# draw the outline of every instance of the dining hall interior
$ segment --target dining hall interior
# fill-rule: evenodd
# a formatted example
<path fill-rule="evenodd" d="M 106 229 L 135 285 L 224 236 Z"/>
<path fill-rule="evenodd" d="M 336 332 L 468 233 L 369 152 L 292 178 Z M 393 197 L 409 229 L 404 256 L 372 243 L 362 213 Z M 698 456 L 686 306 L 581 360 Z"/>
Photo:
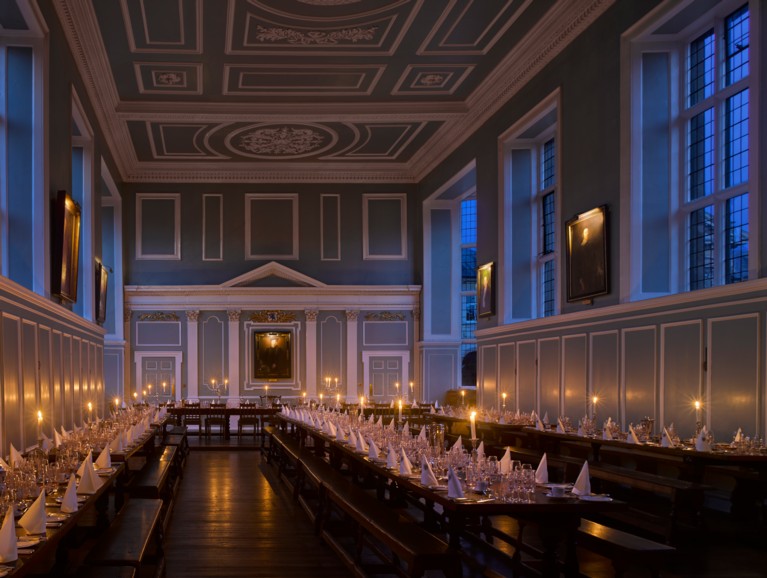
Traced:
<path fill-rule="evenodd" d="M 761 32 L 767 25 L 767 6 L 755 0 L 1 0 L 0 22 L 0 576 L 189 577 L 412 576 L 767 577 L 767 445 L 767 234 L 767 206 L 760 201 L 767 172 L 763 95 L 767 66 Z"/>

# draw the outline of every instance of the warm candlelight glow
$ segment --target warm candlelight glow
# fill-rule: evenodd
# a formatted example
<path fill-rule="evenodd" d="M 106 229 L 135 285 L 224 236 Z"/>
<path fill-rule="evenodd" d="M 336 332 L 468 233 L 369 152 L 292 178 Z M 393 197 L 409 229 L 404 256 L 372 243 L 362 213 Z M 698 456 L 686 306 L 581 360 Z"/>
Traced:
<path fill-rule="evenodd" d="M 598 396 L 594 395 L 592 398 L 592 403 L 595 407 L 596 406 L 599 400 Z"/>
<path fill-rule="evenodd" d="M 477 412 L 473 410 L 470 414 L 471 439 L 477 439 L 476 432 L 476 420 Z"/>
<path fill-rule="evenodd" d="M 505 392 L 504 392 L 502 394 L 502 403 L 504 410 L 506 406 L 507 393 Z"/>
<path fill-rule="evenodd" d="M 694 407 L 696 410 L 700 410 L 702 407 L 700 400 L 695 400 L 694 403 Z"/>
<path fill-rule="evenodd" d="M 37 415 L 37 417 L 38 423 L 41 423 L 43 419 L 42 411 L 38 410 Z"/>
<path fill-rule="evenodd" d="M 340 402 L 340 395 L 338 392 L 336 395 L 336 403 L 339 404 Z"/>
<path fill-rule="evenodd" d="M 114 404 L 116 408 L 119 406 L 119 399 L 120 398 L 116 397 L 114 399 Z"/>
<path fill-rule="evenodd" d="M 92 403 L 90 402 L 87 403 L 88 411 L 91 412 L 92 412 L 93 408 Z"/>
<path fill-rule="evenodd" d="M 133 394 L 134 400 L 137 399 L 138 395 L 137 392 L 134 392 Z"/>

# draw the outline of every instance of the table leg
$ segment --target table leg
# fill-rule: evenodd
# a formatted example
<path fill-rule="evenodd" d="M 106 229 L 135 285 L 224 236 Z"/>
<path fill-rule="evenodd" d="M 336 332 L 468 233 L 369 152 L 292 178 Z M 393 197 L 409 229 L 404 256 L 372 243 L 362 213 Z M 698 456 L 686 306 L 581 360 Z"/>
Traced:
<path fill-rule="evenodd" d="M 575 577 L 579 576 L 578 560 L 576 551 L 575 532 L 579 524 L 579 519 L 572 519 L 551 518 L 546 520 L 540 520 L 539 527 L 539 536 L 543 546 L 542 575 L 546 577 L 559 577 L 560 573 L 557 552 L 558 547 L 564 540 L 566 545 L 566 556 L 564 564 L 565 575 L 569 577 Z"/>

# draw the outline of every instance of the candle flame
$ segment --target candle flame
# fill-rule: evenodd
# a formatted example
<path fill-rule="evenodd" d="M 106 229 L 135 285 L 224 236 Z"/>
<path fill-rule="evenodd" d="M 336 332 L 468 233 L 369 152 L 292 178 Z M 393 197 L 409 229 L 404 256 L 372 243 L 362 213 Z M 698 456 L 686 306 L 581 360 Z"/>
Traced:
<path fill-rule="evenodd" d="M 476 419 L 477 413 L 476 411 L 472 411 L 470 415 L 470 420 L 473 421 Z"/>
<path fill-rule="evenodd" d="M 598 395 L 597 397 L 596 395 L 592 397 L 592 402 L 595 406 L 597 404 L 599 400 Z"/>
<path fill-rule="evenodd" d="M 695 400 L 694 402 L 694 406 L 696 410 L 700 410 L 702 406 L 701 401 L 699 400 Z"/>
<path fill-rule="evenodd" d="M 42 421 L 43 418 L 42 411 L 38 410 L 37 415 L 37 417 L 38 421 Z"/>

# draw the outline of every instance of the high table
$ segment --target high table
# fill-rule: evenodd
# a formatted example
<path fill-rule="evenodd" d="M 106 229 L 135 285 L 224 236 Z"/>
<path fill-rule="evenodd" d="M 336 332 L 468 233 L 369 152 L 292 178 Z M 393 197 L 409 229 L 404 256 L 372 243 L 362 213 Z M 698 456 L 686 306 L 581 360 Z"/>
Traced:
<path fill-rule="evenodd" d="M 557 499 L 546 497 L 543 491 L 536 492 L 533 503 L 509 503 L 496 500 L 465 501 L 448 498 L 445 492 L 435 491 L 420 484 L 420 478 L 414 479 L 402 476 L 397 472 L 386 468 L 385 463 L 374 462 L 345 443 L 341 443 L 323 432 L 304 423 L 281 414 L 277 414 L 281 427 L 293 431 L 298 437 L 302 446 L 307 447 L 306 440 L 312 438 L 315 453 L 321 456 L 329 453 L 331 465 L 339 466 L 345 462 L 351 469 L 377 481 L 378 494 L 381 499 L 387 486 L 390 493 L 402 493 L 419 502 L 423 501 L 424 522 L 427 527 L 435 525 L 438 516 L 444 516 L 450 547 L 460 548 L 460 538 L 467 535 L 467 528 L 470 520 L 480 517 L 487 521 L 491 516 L 506 515 L 533 523 L 537 525 L 543 546 L 543 576 L 559 576 L 558 545 L 566 543 L 565 571 L 568 576 L 578 576 L 578 565 L 575 536 L 582 517 L 614 510 L 625 509 L 628 505 L 619 501 L 600 502 L 579 500 L 575 498 Z"/>
<path fill-rule="evenodd" d="M 224 423 L 224 439 L 230 439 L 231 434 L 230 427 L 230 418 L 233 416 L 250 416 L 259 417 L 262 434 L 262 446 L 263 444 L 263 421 L 269 418 L 278 412 L 279 408 L 245 407 L 190 407 L 183 406 L 168 408 L 168 414 L 182 419 L 183 424 L 183 416 L 194 415 L 201 415 L 203 419 L 207 416 L 221 416 L 225 418 Z"/>

